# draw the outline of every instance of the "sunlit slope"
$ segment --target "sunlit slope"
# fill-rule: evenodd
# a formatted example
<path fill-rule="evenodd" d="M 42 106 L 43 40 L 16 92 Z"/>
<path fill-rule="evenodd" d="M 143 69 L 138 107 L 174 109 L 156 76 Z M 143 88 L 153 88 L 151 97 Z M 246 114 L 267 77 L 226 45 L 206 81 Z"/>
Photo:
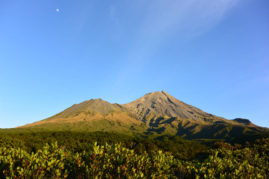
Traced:
<path fill-rule="evenodd" d="M 158 133 L 156 134 L 168 133 L 176 135 L 184 136 L 187 138 L 232 138 L 240 136 L 244 134 L 254 134 L 266 131 L 266 129 L 257 126 L 253 124 L 248 120 L 239 118 L 234 120 L 230 120 L 207 113 L 193 106 L 187 104 L 175 98 L 164 91 L 147 94 L 141 98 L 138 99 L 130 103 L 123 105 L 127 108 L 133 113 L 135 114 L 137 119 L 142 121 L 147 124 L 148 128 L 146 133 L 151 134 Z"/>
<path fill-rule="evenodd" d="M 118 104 L 112 104 L 101 99 L 91 100 L 76 104 L 65 110 L 47 119 L 24 126 L 22 128 L 39 128 L 53 130 L 68 130 L 91 131 L 110 131 L 122 133 L 137 133 L 147 135 L 176 135 L 183 136 L 187 138 L 232 138 L 239 137 L 243 135 L 256 134 L 264 132 L 269 130 L 255 125 L 248 120 L 239 118 L 234 120 L 230 120 L 207 113 L 193 106 L 187 104 L 175 98 L 164 91 L 159 92 L 149 93 L 142 97 L 130 103 L 122 105 Z"/>
<path fill-rule="evenodd" d="M 201 123 L 205 122 L 222 121 L 226 121 L 224 118 L 218 117 L 208 113 L 204 112 L 201 110 L 197 108 L 187 104 L 175 98 L 164 91 L 159 92 L 149 93 L 142 97 L 130 103 L 123 105 L 127 108 L 137 116 L 137 119 L 142 120 L 146 122 L 150 122 L 150 120 L 155 119 L 161 117 L 167 118 L 171 118 L 175 117 L 183 119 L 190 119 L 194 121 L 198 121 Z"/>
<path fill-rule="evenodd" d="M 103 131 L 128 132 L 132 133 L 133 132 L 141 132 L 141 130 L 145 130 L 145 126 L 142 122 L 135 119 L 128 111 L 126 108 L 118 104 L 111 104 L 101 99 L 91 99 L 93 100 L 86 101 L 79 104 L 76 104 L 57 114 L 47 119 L 30 124 L 24 126 L 22 127 L 41 128 L 46 128 L 56 130 L 68 130 L 99 131 Z"/>

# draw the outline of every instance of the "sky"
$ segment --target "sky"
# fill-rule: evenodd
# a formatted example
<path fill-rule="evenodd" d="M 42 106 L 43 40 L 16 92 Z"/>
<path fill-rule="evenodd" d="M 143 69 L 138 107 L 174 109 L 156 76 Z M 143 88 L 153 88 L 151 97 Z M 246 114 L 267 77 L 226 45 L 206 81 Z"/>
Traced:
<path fill-rule="evenodd" d="M 101 98 L 112 103 L 128 103 L 150 92 L 165 90 L 169 94 L 187 103 L 197 107 L 207 112 L 230 119 L 239 117 L 249 119 L 254 123 L 261 126 L 269 127 L 269 0 L 130 0 L 0 0 L 0 128 L 8 128 L 15 127 L 41 120 L 51 116 L 74 104 L 94 98 Z"/>

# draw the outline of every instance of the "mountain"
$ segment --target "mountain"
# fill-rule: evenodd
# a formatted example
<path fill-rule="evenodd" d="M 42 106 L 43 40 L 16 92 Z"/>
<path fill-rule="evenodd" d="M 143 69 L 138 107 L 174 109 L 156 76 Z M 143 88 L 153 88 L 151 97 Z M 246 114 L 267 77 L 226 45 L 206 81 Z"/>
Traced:
<path fill-rule="evenodd" d="M 23 126 L 22 128 L 41 128 L 47 130 L 75 130 L 98 131 L 109 131 L 132 134 L 155 135 L 178 135 L 186 138 L 193 139 L 197 138 L 220 139 L 234 138 L 239 136 L 263 133 L 269 130 L 255 125 L 246 119 L 239 118 L 232 120 L 230 120 L 207 113 L 193 106 L 187 104 L 170 95 L 164 91 L 149 93 L 142 97 L 132 102 L 125 104 L 112 104 L 101 99 L 94 99 L 77 104 L 76 104 L 57 114 L 47 119 Z"/>
<path fill-rule="evenodd" d="M 149 93 L 142 97 L 130 103 L 123 105 L 127 108 L 135 114 L 136 114 L 138 119 L 145 121 L 148 121 L 148 119 L 159 118 L 159 117 L 170 118 L 176 117 L 177 118 L 186 119 L 190 119 L 194 121 L 204 122 L 205 121 L 211 121 L 216 120 L 225 121 L 225 119 L 206 113 L 199 109 L 185 103 L 175 98 L 164 91 L 159 92 Z"/>
<path fill-rule="evenodd" d="M 101 99 L 90 99 L 92 100 L 85 101 L 79 104 L 76 104 L 57 114 L 47 119 L 30 124 L 23 126 L 23 128 L 39 128 L 53 130 L 76 130 L 81 131 L 79 130 L 96 131 L 110 131 L 130 133 L 134 130 L 142 128 L 144 131 L 142 122 L 133 117 L 131 113 L 124 106 L 117 104 L 111 104 L 108 102 Z"/>

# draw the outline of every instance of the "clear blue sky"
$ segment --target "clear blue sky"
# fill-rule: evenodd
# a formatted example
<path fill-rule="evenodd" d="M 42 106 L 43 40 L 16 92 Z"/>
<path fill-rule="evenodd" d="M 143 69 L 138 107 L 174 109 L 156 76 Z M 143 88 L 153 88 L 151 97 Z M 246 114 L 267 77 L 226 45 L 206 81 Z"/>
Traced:
<path fill-rule="evenodd" d="M 238 117 L 248 118 L 258 125 L 269 127 L 269 0 L 130 0 L 0 0 L 0 128 L 14 127 L 40 120 L 55 114 L 75 103 L 94 98 L 101 98 L 110 102 L 127 103 L 149 92 L 164 90 L 182 101 L 200 108 L 205 111 L 230 119 Z"/>

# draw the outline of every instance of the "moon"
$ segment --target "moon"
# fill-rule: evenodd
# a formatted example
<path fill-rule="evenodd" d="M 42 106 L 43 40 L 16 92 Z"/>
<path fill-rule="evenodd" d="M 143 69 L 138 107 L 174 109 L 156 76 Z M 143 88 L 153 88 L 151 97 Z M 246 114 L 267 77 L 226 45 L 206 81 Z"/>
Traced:
<path fill-rule="evenodd" d="M 56 12 L 60 12 L 60 9 L 58 8 L 57 7 Z"/>

